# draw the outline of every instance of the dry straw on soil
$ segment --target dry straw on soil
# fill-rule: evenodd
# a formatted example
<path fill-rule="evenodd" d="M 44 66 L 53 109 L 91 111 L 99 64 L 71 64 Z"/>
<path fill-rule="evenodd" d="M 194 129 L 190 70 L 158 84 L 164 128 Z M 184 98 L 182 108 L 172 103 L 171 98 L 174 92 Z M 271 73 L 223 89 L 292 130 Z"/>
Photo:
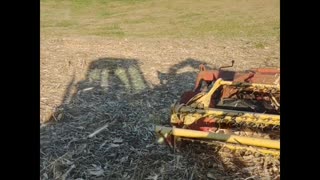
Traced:
<path fill-rule="evenodd" d="M 45 102 L 54 106 L 55 96 L 65 93 L 63 102 L 55 108 L 52 118 L 52 122 L 41 126 L 40 147 L 41 157 L 40 174 L 42 179 L 168 179 L 278 179 L 280 170 L 279 161 L 271 158 L 255 157 L 250 154 L 238 155 L 229 153 L 225 150 L 217 151 L 213 148 L 195 144 L 187 144 L 178 152 L 173 152 L 166 146 L 155 144 L 154 124 L 168 125 L 170 104 L 181 95 L 183 91 L 192 89 L 199 63 L 205 62 L 212 66 L 216 65 L 203 54 L 210 54 L 210 49 L 198 50 L 191 51 L 192 47 L 182 47 L 184 43 L 170 44 L 178 50 L 171 56 L 169 43 L 150 46 L 145 42 L 144 48 L 138 47 L 139 42 L 133 43 L 129 41 L 114 44 L 110 41 L 104 45 L 100 42 L 90 44 L 73 42 L 75 46 L 83 44 L 73 49 L 67 44 L 71 41 L 61 41 L 42 45 L 42 73 L 42 107 L 46 106 Z M 248 59 L 248 61 L 239 60 L 236 68 L 241 69 L 252 67 L 263 66 L 265 59 L 271 56 L 263 50 L 258 50 L 256 56 L 246 56 L 246 49 L 240 51 L 238 59 Z M 90 53 L 105 57 L 102 51 L 107 51 L 108 57 L 120 57 L 116 53 L 119 48 L 126 49 L 135 57 L 141 57 L 141 59 L 113 58 L 94 58 Z M 157 57 L 157 48 L 163 48 L 170 57 L 147 58 L 149 56 Z M 183 57 L 192 57 L 193 51 L 202 52 L 203 61 Z M 52 53 L 47 52 L 64 51 L 71 53 L 63 56 L 52 57 Z M 89 135 L 106 124 L 106 128 L 90 138 Z M 82 58 L 86 60 L 95 59 L 81 66 Z M 223 53 L 223 48 L 215 48 L 218 55 Z M 101 51 L 94 48 L 98 43 L 103 47 Z M 191 70 L 180 71 L 178 70 L 188 66 Z M 64 90 L 57 93 L 53 87 Z M 77 49 L 87 56 L 78 55 Z M 162 72 L 157 73 L 153 68 L 158 68 Z M 92 47 L 96 52 L 86 51 Z M 75 69 L 74 81 L 71 80 Z M 277 65 L 277 60 L 270 62 Z M 68 68 L 68 61 L 72 63 Z M 215 56 L 218 63 L 219 57 Z M 70 82 L 64 82 L 66 78 Z M 165 65 L 160 67 L 161 62 Z M 243 62 L 252 63 L 248 65 Z"/>

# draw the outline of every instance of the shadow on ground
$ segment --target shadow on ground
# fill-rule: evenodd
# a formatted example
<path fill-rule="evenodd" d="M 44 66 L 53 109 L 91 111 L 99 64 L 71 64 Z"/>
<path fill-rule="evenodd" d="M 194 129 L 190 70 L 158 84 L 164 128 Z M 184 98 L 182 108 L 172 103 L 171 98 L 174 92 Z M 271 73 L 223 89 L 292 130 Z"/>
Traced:
<path fill-rule="evenodd" d="M 171 67 L 167 73 L 157 72 L 160 81 L 160 85 L 151 85 L 145 79 L 138 60 L 134 59 L 102 58 L 91 63 L 88 69 L 85 80 L 75 84 L 73 77 L 65 93 L 64 101 L 51 118 L 50 123 L 41 127 L 40 151 L 41 155 L 40 173 L 41 179 L 156 179 L 245 179 L 258 173 L 259 168 L 254 164 L 245 164 L 246 158 L 223 158 L 211 148 L 201 146 L 189 145 L 180 153 L 174 153 L 166 146 L 155 144 L 154 124 L 169 125 L 169 109 L 171 104 L 181 96 L 182 92 L 193 88 L 199 66 L 202 62 L 198 60 L 188 59 Z M 91 138 L 87 136 L 106 124 L 107 128 Z M 260 176 L 276 177 L 271 172 L 263 172 Z M 185 67 L 191 67 L 194 71 L 180 72 Z M 264 160 L 262 164 L 269 164 Z M 249 169 L 254 166 L 255 170 Z"/>

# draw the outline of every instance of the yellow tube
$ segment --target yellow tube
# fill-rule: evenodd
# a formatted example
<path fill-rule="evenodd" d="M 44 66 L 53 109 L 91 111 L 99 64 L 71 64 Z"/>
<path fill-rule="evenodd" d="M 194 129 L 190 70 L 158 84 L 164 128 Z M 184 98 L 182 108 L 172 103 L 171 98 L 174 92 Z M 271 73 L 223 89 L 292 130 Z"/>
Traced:
<path fill-rule="evenodd" d="M 173 133 L 171 134 L 175 136 L 193 138 L 210 139 L 232 143 L 246 145 L 262 147 L 270 148 L 275 149 L 280 149 L 280 141 L 260 138 L 256 138 L 248 137 L 233 135 L 223 134 L 208 132 L 192 130 L 187 129 L 175 128 L 166 127 L 160 126 L 156 126 L 156 132 L 163 134 Z"/>

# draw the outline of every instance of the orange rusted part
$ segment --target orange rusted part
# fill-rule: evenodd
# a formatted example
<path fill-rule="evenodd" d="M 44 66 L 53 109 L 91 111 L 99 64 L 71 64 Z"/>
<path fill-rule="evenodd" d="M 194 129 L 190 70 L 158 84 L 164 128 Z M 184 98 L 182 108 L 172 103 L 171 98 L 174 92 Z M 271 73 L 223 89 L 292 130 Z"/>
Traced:
<path fill-rule="evenodd" d="M 280 69 L 276 68 L 258 68 L 256 69 L 251 69 L 254 71 L 259 73 L 268 74 L 279 74 L 280 73 Z"/>
<path fill-rule="evenodd" d="M 221 98 L 229 98 L 238 93 L 239 90 L 237 88 L 233 87 L 225 87 L 223 91 L 222 90 L 222 94 Z"/>
<path fill-rule="evenodd" d="M 206 83 L 205 89 L 206 88 L 219 78 L 221 78 L 224 80 L 232 81 L 237 82 L 260 83 L 269 84 L 274 84 L 277 79 L 280 75 L 280 69 L 278 68 L 261 68 L 251 69 L 249 73 L 247 72 L 237 72 L 233 71 L 217 70 L 207 70 L 204 65 L 201 64 L 199 68 L 200 68 L 200 72 L 198 74 L 194 89 L 195 92 L 200 91 L 201 86 L 202 82 Z"/>
<path fill-rule="evenodd" d="M 204 69 L 203 71 L 201 70 L 198 75 L 197 78 L 195 85 L 195 86 L 194 90 L 196 91 L 200 91 L 201 84 L 202 82 L 206 82 L 207 86 L 209 86 L 212 82 L 217 80 L 219 77 L 219 72 L 214 70 L 206 70 Z"/>
<path fill-rule="evenodd" d="M 198 130 L 211 131 L 214 129 L 217 129 L 216 124 L 216 120 L 212 118 L 208 118 L 204 117 L 205 118 L 201 118 L 195 123 L 194 123 L 189 126 L 188 125 L 188 129 Z"/>
<path fill-rule="evenodd" d="M 206 132 L 214 132 L 219 128 L 213 127 L 199 127 L 199 130 Z"/>
<path fill-rule="evenodd" d="M 250 82 L 251 80 L 255 75 L 254 73 L 250 73 L 248 74 L 236 74 L 234 79 L 232 80 L 235 82 Z"/>
<path fill-rule="evenodd" d="M 232 81 L 236 82 L 240 82 L 257 83 L 270 84 L 274 84 L 278 76 L 276 76 L 277 74 L 260 73 L 258 72 L 254 74 L 252 73 L 236 73 L 235 77 Z"/>

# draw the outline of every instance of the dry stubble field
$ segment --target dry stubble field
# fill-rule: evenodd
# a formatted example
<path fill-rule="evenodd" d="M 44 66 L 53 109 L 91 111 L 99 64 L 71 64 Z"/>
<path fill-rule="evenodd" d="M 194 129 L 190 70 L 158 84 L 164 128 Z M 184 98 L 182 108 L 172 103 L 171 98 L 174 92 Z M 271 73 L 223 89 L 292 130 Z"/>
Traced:
<path fill-rule="evenodd" d="M 250 154 L 242 156 L 231 155 L 222 151 L 216 152 L 206 147 L 189 145 L 179 153 L 172 153 L 168 147 L 156 144 L 153 129 L 154 124 L 168 124 L 169 108 L 182 92 L 193 88 L 199 64 L 205 63 L 214 69 L 235 59 L 235 70 L 244 70 L 249 68 L 269 66 L 279 66 L 279 1 L 272 0 L 268 1 L 251 0 L 234 2 L 230 0 L 211 1 L 207 0 L 197 1 L 151 1 L 60 1 L 46 0 L 41 2 L 41 67 L 40 71 L 41 81 L 41 111 L 40 118 L 42 122 L 50 121 L 40 126 L 41 159 L 40 172 L 41 179 L 251 179 L 278 179 L 280 170 L 279 161 L 270 158 L 254 157 Z M 89 134 L 107 123 L 108 128 L 92 138 L 86 138 Z"/>

